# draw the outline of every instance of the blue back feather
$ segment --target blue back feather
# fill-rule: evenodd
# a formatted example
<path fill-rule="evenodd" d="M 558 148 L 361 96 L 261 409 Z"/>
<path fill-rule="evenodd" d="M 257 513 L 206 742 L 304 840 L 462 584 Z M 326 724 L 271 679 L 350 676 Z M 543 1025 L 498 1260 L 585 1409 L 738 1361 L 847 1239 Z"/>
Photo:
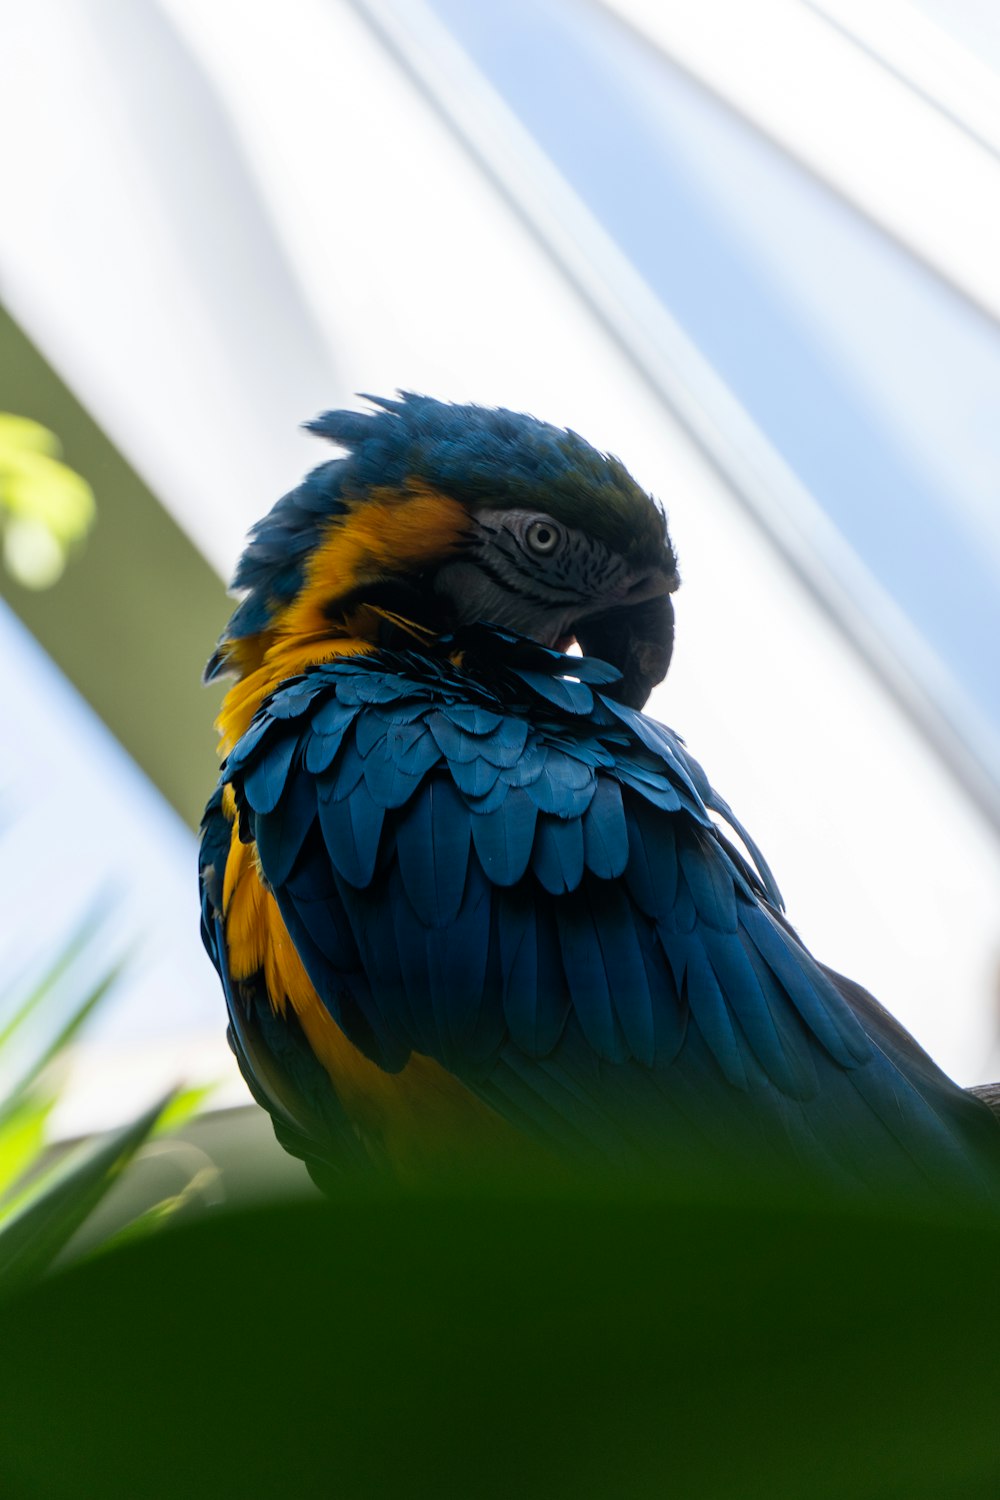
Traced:
<path fill-rule="evenodd" d="M 725 807 L 672 732 L 606 697 L 607 664 L 566 656 L 505 632 L 477 625 L 441 642 L 437 651 L 345 658 L 314 667 L 266 703 L 224 769 L 293 939 L 318 992 L 350 1039 L 384 1068 L 399 1068 L 412 1050 L 433 1056 L 513 1121 L 532 1120 L 556 1141 L 582 1140 L 614 1159 L 681 1137 L 776 1152 L 878 1185 L 887 1174 L 940 1184 L 973 1180 L 981 1170 L 970 1141 L 995 1154 L 996 1130 L 986 1111 L 942 1075 L 905 1032 L 817 965 L 783 921 L 767 871 L 755 869 L 725 841 L 711 813 Z M 204 856 L 210 865 L 220 854 L 208 838 Z"/>

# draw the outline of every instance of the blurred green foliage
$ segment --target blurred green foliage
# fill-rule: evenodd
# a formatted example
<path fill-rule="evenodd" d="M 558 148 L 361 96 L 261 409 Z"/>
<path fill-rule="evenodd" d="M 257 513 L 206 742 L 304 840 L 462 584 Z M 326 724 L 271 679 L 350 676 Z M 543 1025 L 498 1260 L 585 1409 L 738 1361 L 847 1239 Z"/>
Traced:
<path fill-rule="evenodd" d="M 52 1277 L 0 1308 L 0 1477 L 3 1494 L 56 1500 L 267 1495 L 558 1500 L 728 1499 L 804 1500 L 986 1500 L 1000 1493 L 1000 1441 L 997 1436 L 1000 1225 L 974 1209 L 904 1210 L 784 1197 L 692 1192 L 675 1182 L 600 1182 L 346 1186 L 333 1200 L 206 1217 Z"/>
<path fill-rule="evenodd" d="M 3 558 L 8 571 L 24 586 L 36 589 L 49 587 L 61 576 L 71 549 L 82 539 L 93 523 L 97 511 L 91 488 L 79 474 L 60 461 L 61 447 L 56 436 L 40 423 L 0 411 L 0 517 L 3 523 Z"/>
<path fill-rule="evenodd" d="M 11 988 L 0 1011 L 0 1076 L 3 1096 L 0 1102 L 0 1291 L 8 1291 L 41 1275 L 67 1247 L 146 1141 L 159 1130 L 181 1124 L 199 1106 L 204 1090 L 171 1093 L 124 1127 L 81 1143 L 69 1152 L 54 1151 L 50 1135 L 51 1119 L 61 1093 L 68 1050 L 115 982 L 120 966 L 110 966 L 95 980 L 85 977 L 94 967 L 86 962 L 87 951 L 98 939 L 99 919 L 88 917 L 62 951 L 33 981 Z M 156 1226 L 187 1199 L 185 1191 L 146 1210 L 134 1226 L 119 1226 L 114 1236 Z M 65 999 L 68 991 L 73 997 L 67 1009 Z"/>

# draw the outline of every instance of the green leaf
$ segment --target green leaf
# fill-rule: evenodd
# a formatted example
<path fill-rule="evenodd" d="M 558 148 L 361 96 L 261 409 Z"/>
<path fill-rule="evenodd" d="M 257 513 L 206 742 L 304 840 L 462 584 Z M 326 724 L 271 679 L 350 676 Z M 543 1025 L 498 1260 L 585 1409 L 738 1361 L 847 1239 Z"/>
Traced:
<path fill-rule="evenodd" d="M 96 506 L 93 491 L 85 479 L 60 460 L 60 446 L 55 436 L 39 423 L 7 413 L 0 413 L 0 519 L 4 519 L 2 538 L 4 562 L 8 570 L 27 588 L 46 588 L 56 581 L 62 572 L 71 548 L 85 536 L 95 520 Z"/>
<path fill-rule="evenodd" d="M 7 1098 L 0 1106 L 0 1129 L 4 1126 L 9 1116 L 19 1108 L 21 1100 L 43 1071 L 74 1039 L 86 1021 L 117 980 L 123 967 L 124 961 L 118 964 L 99 979 L 58 1030 L 23 1070 L 20 1077 L 10 1090 Z"/>
<path fill-rule="evenodd" d="M 4 506 L 14 515 L 38 520 L 62 542 L 72 542 L 83 536 L 91 525 L 95 512 L 93 492 L 84 479 L 66 465 L 46 455 L 26 452 L 16 455 L 6 455 L 0 470 L 0 492 Z"/>
<path fill-rule="evenodd" d="M 42 424 L 31 419 L 0 411 L 0 467 L 4 466 L 11 456 L 26 451 L 46 454 L 57 458 L 61 451 L 60 444 L 54 434 Z"/>
<path fill-rule="evenodd" d="M 29 1188 L 0 1228 L 0 1286 L 7 1290 L 41 1274 L 105 1195 L 116 1178 L 149 1136 L 172 1098 L 172 1094 L 160 1100 L 130 1124 L 91 1141 L 71 1153 L 54 1170 Z"/>
<path fill-rule="evenodd" d="M 194 1174 L 181 1191 L 151 1206 L 104 1240 L 91 1251 L 91 1255 L 100 1255 L 141 1239 L 158 1230 L 181 1210 L 210 1192 L 220 1179 L 221 1174 L 215 1164 L 207 1164 Z"/>
<path fill-rule="evenodd" d="M 7 570 L 23 587 L 39 590 L 51 587 L 64 572 L 68 554 L 68 548 L 43 522 L 34 517 L 13 515 L 7 520 L 3 535 L 3 555 Z"/>
<path fill-rule="evenodd" d="M 0 1218 L 3 1214 L 3 1198 L 22 1175 L 41 1157 L 45 1147 L 47 1123 L 57 1099 L 56 1091 L 37 1088 L 21 1095 L 13 1108 L 4 1107 L 5 1113 L 0 1119 Z"/>
<path fill-rule="evenodd" d="M 179 1130 L 198 1114 L 205 1101 L 216 1089 L 218 1085 L 214 1082 L 206 1084 L 179 1088 L 172 1096 L 169 1102 L 163 1110 L 152 1133 L 155 1138 Z"/>
<path fill-rule="evenodd" d="M 93 942 L 96 933 L 106 920 L 110 905 L 110 897 L 105 892 L 85 916 L 67 941 L 56 959 L 21 1002 L 14 1001 L 15 1008 L 11 1017 L 0 1029 L 0 1053 L 21 1028 L 46 1001 L 59 981 L 75 965 L 83 951 Z"/>

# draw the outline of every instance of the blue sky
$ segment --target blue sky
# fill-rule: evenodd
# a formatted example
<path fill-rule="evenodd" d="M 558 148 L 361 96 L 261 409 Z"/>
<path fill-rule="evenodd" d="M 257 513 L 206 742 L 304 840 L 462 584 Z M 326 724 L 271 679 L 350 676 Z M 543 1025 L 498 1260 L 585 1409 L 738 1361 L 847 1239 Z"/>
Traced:
<path fill-rule="evenodd" d="M 89 1038 L 115 1044 L 224 1026 L 224 1001 L 199 940 L 195 837 L 6 606 L 0 603 L 0 698 L 5 706 L 3 782 L 0 786 L 3 852 L 0 864 L 0 896 L 5 916 L 1 950 L 5 977 L 46 964 L 103 896 L 111 914 L 82 969 L 91 975 L 128 950 L 133 955 L 124 978 L 90 1027 Z"/>

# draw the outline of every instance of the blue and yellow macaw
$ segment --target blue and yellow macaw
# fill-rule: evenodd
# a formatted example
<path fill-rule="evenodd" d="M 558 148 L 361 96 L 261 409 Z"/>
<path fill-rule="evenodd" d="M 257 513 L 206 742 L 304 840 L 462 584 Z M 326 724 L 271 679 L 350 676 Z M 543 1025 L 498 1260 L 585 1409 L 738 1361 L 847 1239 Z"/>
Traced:
<path fill-rule="evenodd" d="M 815 962 L 790 927 L 766 862 L 675 734 L 640 711 L 671 657 L 677 564 L 662 511 L 620 464 L 572 434 L 526 416 L 406 395 L 363 412 L 331 411 L 308 426 L 347 451 L 314 471 L 253 529 L 233 582 L 241 598 L 206 672 L 236 675 L 220 714 L 222 777 L 202 824 L 203 939 L 223 981 L 233 1046 L 247 1082 L 288 1148 L 314 1165 L 390 1160 L 400 1171 L 454 1151 L 492 1150 L 527 1135 L 562 1153 L 629 1163 L 692 1149 L 735 1161 L 774 1157 L 855 1182 L 969 1183 L 996 1173 L 1000 1130 L 988 1108 L 950 1081 L 868 993 Z M 722 829 L 738 833 L 749 861 Z"/>

